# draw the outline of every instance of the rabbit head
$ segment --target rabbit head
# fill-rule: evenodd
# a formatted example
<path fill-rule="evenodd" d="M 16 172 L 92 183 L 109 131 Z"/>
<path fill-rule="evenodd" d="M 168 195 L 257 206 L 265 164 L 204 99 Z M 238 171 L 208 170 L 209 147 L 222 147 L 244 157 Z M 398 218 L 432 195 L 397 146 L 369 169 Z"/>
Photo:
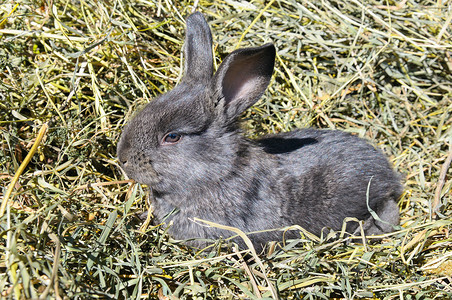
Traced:
<path fill-rule="evenodd" d="M 185 49 L 185 73 L 180 83 L 172 90 L 150 102 L 145 108 L 134 117 L 124 129 L 118 145 L 118 157 L 123 168 L 130 177 L 151 187 L 157 193 L 182 193 L 189 187 L 211 181 L 217 180 L 231 168 L 242 139 L 237 133 L 237 119 L 241 113 L 256 102 L 265 90 L 271 78 L 274 66 L 275 48 L 270 44 L 255 48 L 238 49 L 227 56 L 214 76 L 213 74 L 212 38 L 209 27 L 201 13 L 194 13 L 187 18 Z"/>

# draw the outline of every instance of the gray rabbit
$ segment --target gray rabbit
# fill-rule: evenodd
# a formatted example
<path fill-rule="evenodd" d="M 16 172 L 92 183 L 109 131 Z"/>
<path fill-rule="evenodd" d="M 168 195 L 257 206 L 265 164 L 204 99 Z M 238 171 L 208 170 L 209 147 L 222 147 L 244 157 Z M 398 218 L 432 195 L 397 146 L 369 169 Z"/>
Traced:
<path fill-rule="evenodd" d="M 173 223 L 168 231 L 176 239 L 215 239 L 233 236 L 232 232 L 202 225 L 193 221 L 195 217 L 250 232 L 299 225 L 315 234 L 320 234 L 323 228 L 341 229 L 345 217 L 353 217 L 365 221 L 365 232 L 370 235 L 390 232 L 399 221 L 398 198 L 402 192 L 399 175 L 394 172 L 384 155 L 364 140 L 344 132 L 331 130 L 303 129 L 269 136 L 256 140 L 247 139 L 241 134 L 238 124 L 239 115 L 260 99 L 270 81 L 274 67 L 275 47 L 269 44 L 254 48 L 238 49 L 227 56 L 214 75 L 211 32 L 202 14 L 198 12 L 187 17 L 185 45 L 185 76 L 174 89 L 156 98 L 134 117 L 124 129 L 117 148 L 120 163 L 128 176 L 150 187 L 153 195 L 154 216 L 157 222 Z M 266 242 L 283 238 L 280 230 L 248 235 L 259 250 Z M 348 222 L 347 232 L 354 232 L 358 227 L 357 222 Z M 383 222 L 374 220 L 368 207 L 376 213 Z M 286 237 L 298 237 L 297 232 L 291 231 Z M 194 241 L 194 245 L 201 246 L 204 242 Z M 236 242 L 243 246 L 241 239 L 237 238 Z"/>

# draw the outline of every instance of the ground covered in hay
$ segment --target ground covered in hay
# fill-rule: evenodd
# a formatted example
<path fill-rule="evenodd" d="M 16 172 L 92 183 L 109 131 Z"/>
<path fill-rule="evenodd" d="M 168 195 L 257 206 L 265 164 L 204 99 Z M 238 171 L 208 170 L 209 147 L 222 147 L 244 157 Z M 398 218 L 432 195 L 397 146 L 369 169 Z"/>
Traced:
<path fill-rule="evenodd" d="M 345 130 L 366 138 L 385 151 L 398 171 L 404 174 L 406 191 L 399 203 L 402 218 L 400 230 L 376 242 L 369 239 L 351 243 L 346 239 L 333 241 L 327 236 L 318 238 L 300 229 L 300 239 L 277 244 L 268 252 L 248 261 L 250 256 L 233 248 L 202 254 L 170 239 L 163 228 L 142 224 L 135 215 L 149 205 L 146 188 L 127 181 L 118 166 L 115 149 L 121 129 L 135 110 L 175 85 L 181 77 L 181 49 L 184 31 L 184 19 L 193 9 L 193 2 L 148 0 L 82 1 L 51 1 L 3 0 L 0 5 L 0 181 L 2 200 L 0 227 L 0 298 L 117 299 L 252 299 L 256 298 L 305 299 L 449 299 L 452 295 L 451 178 L 452 140 L 452 3 L 448 1 L 305 0 L 237 1 L 199 1 L 197 9 L 205 14 L 212 28 L 217 63 L 236 47 L 255 46 L 272 41 L 278 49 L 276 70 L 269 89 L 261 101 L 244 115 L 244 126 L 251 137 L 309 126 Z"/>

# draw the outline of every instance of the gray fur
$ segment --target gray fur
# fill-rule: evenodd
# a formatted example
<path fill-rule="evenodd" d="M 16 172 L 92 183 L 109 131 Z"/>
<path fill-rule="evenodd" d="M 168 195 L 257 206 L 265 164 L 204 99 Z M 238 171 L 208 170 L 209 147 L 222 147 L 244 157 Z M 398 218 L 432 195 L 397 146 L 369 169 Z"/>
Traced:
<path fill-rule="evenodd" d="M 269 136 L 256 140 L 249 140 L 241 135 L 237 124 L 240 114 L 258 100 L 268 85 L 274 66 L 275 48 L 271 43 L 257 48 L 238 49 L 225 58 L 214 76 L 210 29 L 200 12 L 188 17 L 185 46 L 186 74 L 180 84 L 167 93 L 155 99 L 133 118 L 125 128 L 118 145 L 118 155 L 121 165 L 130 177 L 152 188 L 154 199 L 154 215 L 157 222 L 174 222 L 168 231 L 177 239 L 230 237 L 233 233 L 213 228 L 206 227 L 193 222 L 194 217 L 238 228 L 246 232 L 278 228 L 297 224 L 318 235 L 326 227 L 339 230 L 345 217 L 354 217 L 365 221 L 366 234 L 378 234 L 391 231 L 400 220 L 396 202 L 402 191 L 400 179 L 382 153 L 362 139 L 340 131 L 305 129 Z M 249 236 L 259 248 L 268 241 L 281 239 L 281 232 L 273 231 Z M 162 144 L 165 135 L 170 132 L 181 134 L 182 138 L 177 144 Z M 373 219 L 367 207 L 366 194 L 370 183 L 368 204 L 386 224 Z M 357 224 L 350 223 L 347 229 L 350 233 L 357 229 Z"/>

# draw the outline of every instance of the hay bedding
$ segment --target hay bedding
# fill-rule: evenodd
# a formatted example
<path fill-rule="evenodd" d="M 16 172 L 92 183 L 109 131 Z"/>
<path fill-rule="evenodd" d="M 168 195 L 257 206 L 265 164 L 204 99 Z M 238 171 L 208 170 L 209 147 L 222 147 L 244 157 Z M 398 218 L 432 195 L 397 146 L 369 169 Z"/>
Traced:
<path fill-rule="evenodd" d="M 4 213 L 1 219 L 1 239 L 0 290 L 4 298 L 97 298 L 218 299 L 254 298 L 309 299 L 447 299 L 452 295 L 451 209 L 452 80 L 451 1 L 254 1 L 200 1 L 197 8 L 207 16 L 212 28 L 217 63 L 235 48 L 274 42 L 278 50 L 276 70 L 270 88 L 261 101 L 244 115 L 244 125 L 252 137 L 271 132 L 279 132 L 307 126 L 341 129 L 370 139 L 387 153 L 396 167 L 406 178 L 406 192 L 399 202 L 402 218 L 401 229 L 374 243 L 364 239 L 360 242 L 330 241 L 329 236 L 315 237 L 300 229 L 300 240 L 276 244 L 273 251 L 252 261 L 245 260 L 243 252 L 223 251 L 201 254 L 174 241 L 161 228 L 148 226 L 136 220 L 135 214 L 148 206 L 145 188 L 125 182 L 115 159 L 115 146 L 122 127 L 134 110 L 175 85 L 181 77 L 181 46 L 184 30 L 184 17 L 190 13 L 193 3 L 164 1 L 58 1 L 42 2 L 5 0 L 0 5 L 0 175 Z"/>

